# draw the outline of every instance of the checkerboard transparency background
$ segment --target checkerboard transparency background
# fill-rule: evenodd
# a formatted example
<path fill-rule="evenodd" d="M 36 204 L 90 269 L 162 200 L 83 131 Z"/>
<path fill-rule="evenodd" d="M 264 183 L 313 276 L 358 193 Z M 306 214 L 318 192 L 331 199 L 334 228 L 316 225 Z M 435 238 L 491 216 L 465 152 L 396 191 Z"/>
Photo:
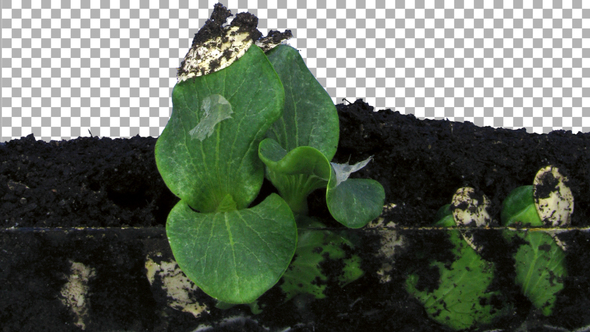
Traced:
<path fill-rule="evenodd" d="M 478 125 L 511 128 L 526 128 L 528 132 L 545 133 L 556 129 L 590 132 L 590 0 L 527 1 L 475 0 L 439 1 L 341 0 L 221 0 L 234 13 L 249 11 L 259 17 L 259 29 L 265 35 L 271 29 L 291 29 L 294 35 L 289 44 L 299 49 L 309 68 L 336 103 L 362 98 L 377 109 L 387 108 L 418 117 L 473 122 Z M 160 136 L 171 112 L 171 92 L 176 80 L 176 69 L 189 48 L 194 35 L 210 16 L 215 0 L 110 1 L 106 0 L 1 0 L 1 142 L 33 133 L 38 140 L 67 139 L 92 135 L 103 137 Z"/>

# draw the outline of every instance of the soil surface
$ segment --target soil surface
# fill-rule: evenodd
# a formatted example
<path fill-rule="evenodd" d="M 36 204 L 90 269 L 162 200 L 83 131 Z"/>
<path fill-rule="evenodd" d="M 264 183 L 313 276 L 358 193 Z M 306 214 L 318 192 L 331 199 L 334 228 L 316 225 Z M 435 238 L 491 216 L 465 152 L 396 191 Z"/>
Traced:
<path fill-rule="evenodd" d="M 48 285 L 27 281 L 28 276 L 38 274 L 64 282 L 59 275 L 67 273 L 62 256 L 78 252 L 79 260 L 112 267 L 112 275 L 98 275 L 90 285 L 92 294 L 100 294 L 97 287 L 107 287 L 110 294 L 91 297 L 94 318 L 105 314 L 105 321 L 89 323 L 88 330 L 114 330 L 118 329 L 187 331 L 196 329 L 191 315 L 171 310 L 167 313 L 170 324 L 160 323 L 143 265 L 143 252 L 136 247 L 133 237 L 120 243 L 124 226 L 145 228 L 151 238 L 165 239 L 165 218 L 178 200 L 166 187 L 157 170 L 154 155 L 155 138 L 138 136 L 127 139 L 88 137 L 65 141 L 40 142 L 30 136 L 0 144 L 0 243 L 5 253 L 0 256 L 0 324 L 7 331 L 36 331 L 38 326 L 46 326 L 49 331 L 80 330 L 71 324 L 64 328 L 73 318 L 51 294 L 59 294 L 60 282 Z M 590 133 L 552 132 L 548 134 L 530 134 L 525 131 L 479 127 L 473 124 L 436 120 L 421 120 L 389 110 L 373 112 L 373 108 L 361 100 L 337 105 L 340 121 L 340 144 L 334 161 L 355 163 L 374 155 L 374 160 L 351 177 L 371 178 L 380 182 L 386 190 L 386 204 L 396 204 L 384 212 L 385 224 L 391 221 L 408 240 L 406 248 L 397 254 L 389 283 L 381 284 L 375 275 L 367 275 L 345 287 L 328 287 L 330 301 L 292 301 L 280 306 L 281 295 L 272 290 L 263 296 L 268 309 L 254 318 L 269 329 L 291 326 L 291 331 L 438 331 L 446 328 L 428 319 L 423 307 L 406 292 L 403 285 L 408 271 L 427 265 L 431 258 L 448 259 L 450 245 L 443 233 L 404 229 L 431 225 L 438 209 L 449 202 L 458 187 L 469 186 L 487 195 L 493 203 L 492 218 L 499 221 L 502 201 L 516 187 L 531 184 L 537 171 L 548 164 L 555 165 L 567 177 L 575 199 L 572 228 L 590 227 Z M 563 235 L 569 244 L 567 262 L 569 276 L 557 302 L 555 313 L 548 318 L 537 314 L 515 286 L 511 248 L 503 243 L 500 235 L 489 231 L 485 238 L 488 243 L 481 257 L 495 262 L 500 272 L 495 284 L 516 307 L 513 313 L 489 327 L 514 330 L 526 322 L 528 330 L 543 331 L 551 326 L 572 329 L 590 325 L 590 237 L 587 232 L 575 231 Z M 365 271 L 378 270 L 372 255 L 380 248 L 377 236 L 367 235 L 365 243 L 355 251 L 362 256 Z M 248 306 L 237 306 L 226 311 L 214 309 L 207 316 L 212 323 L 224 317 L 241 314 L 251 315 Z M 317 191 L 310 196 L 310 209 L 316 217 L 327 218 L 323 192 Z M 233 330 L 233 324 L 244 330 L 265 330 L 259 323 L 247 319 L 220 326 L 216 330 Z M 56 228 L 70 229 L 90 226 L 89 233 L 61 236 L 35 232 Z M 108 234 L 89 239 L 92 228 L 109 227 Z M 418 259 L 411 253 L 418 249 L 428 253 L 427 258 Z M 261 196 L 273 190 L 266 182 Z M 35 252 L 24 259 L 17 252 Z M 141 263 L 129 266 L 126 262 L 134 259 Z M 161 248 L 165 255 L 170 255 L 169 248 Z M 326 222 L 330 227 L 337 228 L 339 224 Z"/>
<path fill-rule="evenodd" d="M 338 150 L 333 161 L 355 163 L 374 155 L 374 160 L 350 177 L 371 178 L 380 182 L 386 191 L 386 203 L 394 203 L 397 207 L 385 213 L 386 220 L 395 222 L 399 226 L 426 226 L 431 224 L 438 209 L 449 202 L 458 187 L 469 186 L 486 194 L 492 200 L 492 218 L 499 220 L 502 201 L 515 187 L 531 184 L 538 169 L 550 164 L 559 167 L 560 172 L 568 177 L 575 200 L 572 227 L 590 227 L 590 133 L 573 134 L 569 131 L 554 131 L 548 134 L 530 134 L 525 131 L 480 127 L 468 122 L 462 123 L 443 120 L 421 120 L 389 110 L 373 112 L 373 108 L 359 99 L 353 104 L 337 104 L 340 121 L 340 138 Z M 168 213 L 178 200 L 167 188 L 157 170 L 154 157 L 155 138 L 135 136 L 129 139 L 82 137 L 67 141 L 37 141 L 32 135 L 0 144 L 0 206 L 2 227 L 60 227 L 89 226 L 93 227 L 148 226 L 164 226 Z M 316 204 L 316 209 L 321 216 L 324 204 Z M 315 192 L 314 199 L 321 200 L 322 192 Z"/>

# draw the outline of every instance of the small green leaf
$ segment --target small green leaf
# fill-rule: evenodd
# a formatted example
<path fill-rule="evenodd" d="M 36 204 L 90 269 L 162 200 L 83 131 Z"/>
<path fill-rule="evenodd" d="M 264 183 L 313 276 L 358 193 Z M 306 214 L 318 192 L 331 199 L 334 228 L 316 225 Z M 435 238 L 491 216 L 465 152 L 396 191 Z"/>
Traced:
<path fill-rule="evenodd" d="M 259 146 L 259 157 L 267 167 L 267 177 L 278 190 L 280 194 L 287 202 L 295 214 L 307 214 L 308 210 L 307 203 L 307 196 L 315 190 L 326 186 L 330 178 L 331 168 L 330 170 L 329 162 L 321 152 L 314 148 L 306 146 L 296 148 L 288 153 L 275 140 L 267 138 L 263 140 Z"/>
<path fill-rule="evenodd" d="M 333 218 L 349 228 L 359 228 L 364 226 L 369 222 L 379 216 L 382 212 L 385 196 L 384 190 L 380 183 L 371 179 L 349 179 L 333 187 L 330 184 L 327 189 L 326 200 L 329 210 Z M 337 182 L 331 179 L 330 182 Z"/>
<path fill-rule="evenodd" d="M 533 193 L 533 186 L 531 185 L 519 187 L 510 192 L 503 202 L 502 205 L 501 219 L 504 226 L 512 226 L 515 224 L 522 226 L 527 226 L 539 227 L 544 225 L 538 215 L 534 202 Z"/>
<path fill-rule="evenodd" d="M 518 248 L 515 254 L 516 283 L 521 286 L 523 294 L 531 301 L 536 308 L 540 309 L 545 316 L 551 315 L 557 294 L 564 286 L 564 279 L 567 275 L 565 263 L 565 253 L 556 243 L 552 236 L 541 231 L 526 231 L 528 232 L 506 230 L 503 235 L 510 243 L 517 237 L 525 241 Z M 544 225 L 538 214 L 534 201 L 533 186 L 523 186 L 515 189 L 507 196 L 502 205 L 502 225 L 507 226 L 521 225 L 531 227 L 540 227 Z"/>
<path fill-rule="evenodd" d="M 445 227 L 451 227 L 456 226 L 456 222 L 455 222 L 451 208 L 451 204 L 446 204 L 438 210 L 436 216 L 435 215 L 435 220 L 439 220 L 432 226 Z"/>
<path fill-rule="evenodd" d="M 267 167 L 267 176 L 296 214 L 307 214 L 307 208 L 306 198 L 313 191 L 319 188 L 326 187 L 326 201 L 331 214 L 335 220 L 348 227 L 355 228 L 363 227 L 370 221 L 378 217 L 382 211 L 385 194 L 382 186 L 376 181 L 369 179 L 347 179 L 339 184 L 331 164 L 325 156 L 318 150 L 312 147 L 297 147 L 287 153 L 276 141 L 267 138 L 260 143 L 259 150 L 259 157 Z"/>
<path fill-rule="evenodd" d="M 292 212 L 282 198 L 276 194 L 272 194 L 260 204 L 252 208 L 226 212 L 200 213 L 193 211 L 182 199 L 171 211 L 166 225 L 167 234 L 175 259 L 185 274 L 208 295 L 227 303 L 251 303 L 274 285 L 286 270 L 293 256 L 297 242 L 297 229 Z"/>
<path fill-rule="evenodd" d="M 215 212 L 227 212 L 237 210 L 237 207 L 235 202 L 230 194 L 227 194 L 223 200 L 220 203 L 217 208 Z"/>
<path fill-rule="evenodd" d="M 266 138 L 262 141 L 259 147 L 259 156 L 267 166 L 272 166 L 272 168 L 286 175 L 294 175 L 303 174 L 312 176 L 317 178 L 325 183 L 329 181 L 331 174 L 330 163 L 326 157 L 317 149 L 309 146 L 304 146 L 298 147 L 288 152 L 275 140 Z"/>

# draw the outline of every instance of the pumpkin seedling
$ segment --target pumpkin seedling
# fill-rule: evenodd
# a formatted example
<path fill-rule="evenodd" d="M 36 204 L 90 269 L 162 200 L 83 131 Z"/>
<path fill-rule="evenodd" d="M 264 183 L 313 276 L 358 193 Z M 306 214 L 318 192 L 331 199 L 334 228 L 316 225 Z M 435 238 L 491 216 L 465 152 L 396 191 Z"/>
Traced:
<path fill-rule="evenodd" d="M 565 260 L 565 252 L 566 246 L 556 236 L 555 230 L 547 231 L 538 228 L 545 227 L 566 227 L 570 225 L 574 202 L 572 193 L 567 185 L 568 179 L 560 174 L 558 168 L 550 165 L 545 167 L 538 171 L 532 185 L 518 187 L 507 196 L 503 203 L 501 218 L 503 226 L 517 227 L 516 231 L 506 230 L 503 235 L 510 242 L 520 239 L 523 243 L 518 248 L 514 256 L 516 273 L 516 283 L 521 286 L 523 294 L 546 316 L 551 315 L 557 294 L 564 286 L 564 279 L 567 275 Z M 520 228 L 529 228 L 525 232 Z"/>
<path fill-rule="evenodd" d="M 437 322 L 457 330 L 475 327 L 481 324 L 490 324 L 496 318 L 504 314 L 509 307 L 504 305 L 498 307 L 493 304 L 500 296 L 499 292 L 488 290 L 494 277 L 495 269 L 494 263 L 485 260 L 477 253 L 482 249 L 473 242 L 473 234 L 466 228 L 476 228 L 488 226 L 490 222 L 488 210 L 490 201 L 485 195 L 476 193 L 473 188 L 465 187 L 457 190 L 452 200 L 452 204 L 448 204 L 440 208 L 436 216 L 437 222 L 432 226 L 457 228 L 443 231 L 453 245 L 451 251 L 454 257 L 451 262 L 432 261 L 430 266 L 438 269 L 439 274 L 438 287 L 431 291 L 427 289 L 418 289 L 419 273 L 410 274 L 406 281 L 406 290 L 422 303 L 429 317 Z"/>
<path fill-rule="evenodd" d="M 384 199 L 384 189 L 374 180 L 347 179 L 350 173 L 361 168 L 329 164 L 338 144 L 338 117 L 331 99 L 306 67 L 297 50 L 287 45 L 276 45 L 291 34 L 271 32 L 264 40 L 256 29 L 257 18 L 247 13 L 239 13 L 229 26 L 224 26 L 225 19 L 232 14 L 220 4 L 216 4 L 211 18 L 195 36 L 192 46 L 179 69 L 179 80 L 172 91 L 173 111 L 168 123 L 156 144 L 155 153 L 157 167 L 166 185 L 180 200 L 167 217 L 166 231 L 174 257 L 185 274 L 201 289 L 224 305 L 252 303 L 275 284 L 287 270 L 297 247 L 298 230 L 295 217 L 307 213 L 305 200 L 310 191 L 327 186 L 328 205 L 334 218 L 349 227 L 361 227 L 380 214 Z M 278 189 L 281 196 L 273 193 L 256 206 L 250 206 L 259 193 L 265 174 Z"/>

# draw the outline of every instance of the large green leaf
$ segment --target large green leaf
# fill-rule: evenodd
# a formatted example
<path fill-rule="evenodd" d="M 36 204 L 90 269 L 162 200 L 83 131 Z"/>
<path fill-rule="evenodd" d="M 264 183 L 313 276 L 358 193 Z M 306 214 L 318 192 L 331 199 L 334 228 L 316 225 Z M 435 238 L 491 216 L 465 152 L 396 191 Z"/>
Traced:
<path fill-rule="evenodd" d="M 410 274 L 406 281 L 406 289 L 423 304 L 428 315 L 434 320 L 457 330 L 469 328 L 491 323 L 495 318 L 504 314 L 510 307 L 506 306 L 501 310 L 493 305 L 493 297 L 500 294 L 496 292 L 491 292 L 487 289 L 493 281 L 495 269 L 494 264 L 483 259 L 479 255 L 463 238 L 459 230 L 450 230 L 446 232 L 454 246 L 452 252 L 455 258 L 450 266 L 444 262 L 433 261 L 430 265 L 438 268 L 440 275 L 438 288 L 431 292 L 424 290 L 418 290 L 419 274 Z M 436 216 L 441 219 L 434 226 L 449 227 L 457 226 L 451 213 L 449 204 L 440 209 Z"/>
<path fill-rule="evenodd" d="M 565 253 L 558 245 L 552 236 L 540 230 L 523 232 L 519 230 L 514 231 L 504 230 L 504 237 L 510 242 L 517 238 L 524 240 L 514 255 L 516 275 L 516 283 L 521 286 L 523 294 L 528 297 L 535 307 L 541 310 L 543 314 L 547 316 L 551 315 L 557 294 L 564 286 L 564 279 L 567 275 L 565 260 Z M 524 186 L 514 189 L 504 200 L 502 210 L 502 226 L 518 226 L 539 227 L 543 226 L 534 203 L 533 186 Z"/>
<path fill-rule="evenodd" d="M 277 141 L 285 150 L 289 151 L 297 147 L 304 146 L 314 147 L 322 153 L 328 160 L 332 159 L 337 149 L 339 134 L 339 123 L 337 111 L 331 98 L 307 67 L 298 51 L 289 45 L 279 45 L 267 54 L 268 58 L 282 81 L 285 91 L 284 115 L 272 126 L 266 136 Z"/>
<path fill-rule="evenodd" d="M 258 194 L 264 177 L 264 168 L 257 156 L 258 144 L 274 121 L 280 117 L 284 102 L 284 91 L 281 81 L 263 52 L 259 47 L 252 45 L 244 56 L 225 69 L 203 76 L 195 77 L 179 83 L 175 86 L 172 94 L 173 112 L 166 127 L 157 142 L 155 150 L 157 167 L 167 186 L 188 205 L 201 212 L 214 212 L 220 203 L 229 193 L 239 209 L 247 207 Z"/>
<path fill-rule="evenodd" d="M 251 303 L 277 282 L 286 270 L 293 256 L 297 241 L 297 230 L 293 214 L 284 200 L 275 194 L 271 194 L 260 204 L 252 208 L 225 212 L 203 213 L 196 213 L 182 200 L 172 209 L 167 222 L 167 233 L 175 259 L 185 274 L 209 295 L 226 303 Z"/>
<path fill-rule="evenodd" d="M 340 182 L 334 169 L 326 157 L 318 150 L 312 147 L 298 147 L 288 152 L 273 139 L 267 138 L 261 142 L 259 149 L 259 157 L 267 167 L 267 175 L 296 214 L 307 214 L 307 206 L 306 197 L 315 189 L 326 187 L 326 200 L 330 211 L 335 220 L 348 227 L 355 228 L 362 227 L 372 220 L 378 217 L 382 210 L 385 194 L 382 186 L 376 181 L 368 179 L 346 179 Z"/>

